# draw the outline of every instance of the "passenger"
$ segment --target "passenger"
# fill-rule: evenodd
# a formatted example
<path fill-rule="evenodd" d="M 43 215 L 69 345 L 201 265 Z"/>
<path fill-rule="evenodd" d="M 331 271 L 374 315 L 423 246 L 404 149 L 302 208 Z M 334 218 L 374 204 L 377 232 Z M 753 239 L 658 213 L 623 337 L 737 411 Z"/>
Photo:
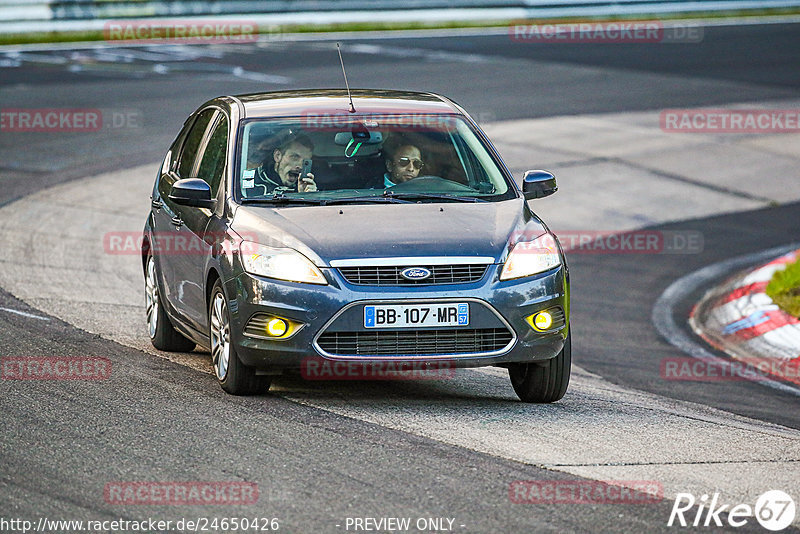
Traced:
<path fill-rule="evenodd" d="M 306 192 L 317 191 L 317 186 L 314 180 L 314 175 L 309 172 L 305 177 L 300 177 L 304 159 L 312 159 L 314 144 L 306 135 L 292 136 L 273 151 L 270 159 L 252 171 L 245 171 L 243 183 L 245 189 L 258 189 L 257 194 L 269 194 L 279 187 L 285 188 L 289 191 Z M 248 176 L 250 172 L 254 173 Z"/>

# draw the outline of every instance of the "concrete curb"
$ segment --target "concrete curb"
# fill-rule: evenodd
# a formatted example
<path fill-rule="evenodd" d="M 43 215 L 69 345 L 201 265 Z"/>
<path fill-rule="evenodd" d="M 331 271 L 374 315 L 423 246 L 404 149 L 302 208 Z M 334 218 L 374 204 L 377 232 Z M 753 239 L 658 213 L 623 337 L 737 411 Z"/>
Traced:
<path fill-rule="evenodd" d="M 782 311 L 765 293 L 766 286 L 774 273 L 800 257 L 800 249 L 783 255 L 754 269 L 737 274 L 723 283 L 707 291 L 690 313 L 689 323 L 694 332 L 711 345 L 743 363 L 752 371 L 760 375 L 768 374 L 796 384 L 800 384 L 800 320 Z"/>

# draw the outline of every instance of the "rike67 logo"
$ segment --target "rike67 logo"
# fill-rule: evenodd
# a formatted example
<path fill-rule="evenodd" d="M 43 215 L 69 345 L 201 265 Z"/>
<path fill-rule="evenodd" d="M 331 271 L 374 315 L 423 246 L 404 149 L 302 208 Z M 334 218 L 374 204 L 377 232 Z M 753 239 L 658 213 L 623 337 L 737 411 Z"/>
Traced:
<path fill-rule="evenodd" d="M 796 512 L 794 500 L 785 492 L 778 490 L 770 490 L 759 496 L 754 506 L 742 503 L 732 506 L 728 504 L 720 504 L 720 493 L 714 493 L 710 500 L 708 495 L 704 494 L 698 500 L 691 493 L 677 493 L 668 521 L 666 526 L 697 527 L 723 527 L 725 522 L 731 527 L 741 527 L 748 524 L 750 518 L 755 517 L 756 521 L 764 528 L 770 531 L 781 531 L 790 526 L 794 520 Z M 722 514 L 727 514 L 723 519 Z"/>

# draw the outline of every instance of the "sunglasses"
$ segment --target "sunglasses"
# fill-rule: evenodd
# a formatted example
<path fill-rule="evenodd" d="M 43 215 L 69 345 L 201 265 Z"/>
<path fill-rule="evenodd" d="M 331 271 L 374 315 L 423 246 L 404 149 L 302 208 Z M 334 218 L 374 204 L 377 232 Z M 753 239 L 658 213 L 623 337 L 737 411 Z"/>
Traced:
<path fill-rule="evenodd" d="M 412 159 L 407 157 L 400 157 L 395 162 L 397 166 L 405 167 L 412 163 L 415 170 L 420 170 L 424 166 L 424 162 L 421 160 L 416 158 Z"/>

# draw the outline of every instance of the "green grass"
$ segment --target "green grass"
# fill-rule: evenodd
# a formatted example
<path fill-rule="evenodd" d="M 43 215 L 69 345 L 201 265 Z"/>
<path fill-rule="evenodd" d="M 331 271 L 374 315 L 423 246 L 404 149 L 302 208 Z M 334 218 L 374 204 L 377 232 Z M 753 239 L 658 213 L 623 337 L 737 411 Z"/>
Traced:
<path fill-rule="evenodd" d="M 776 271 L 767 286 L 766 293 L 781 309 L 795 317 L 800 317 L 800 260 L 788 265 L 785 270 Z"/>
<path fill-rule="evenodd" d="M 366 22 L 318 25 L 311 24 L 278 26 L 274 25 L 261 27 L 262 34 L 268 38 L 279 39 L 282 33 L 348 32 L 369 31 L 385 31 L 431 29 L 508 27 L 511 23 L 548 24 L 588 21 L 641 20 L 660 20 L 713 19 L 800 15 L 800 8 L 782 8 L 777 9 L 737 10 L 730 11 L 663 14 L 638 14 L 634 16 L 608 16 L 527 20 L 460 21 L 427 23 L 423 22 Z M 104 41 L 104 31 L 81 31 L 79 32 L 41 32 L 18 34 L 0 34 L 0 45 L 42 43 Z M 248 15 L 244 14 L 241 18 L 246 19 Z"/>
<path fill-rule="evenodd" d="M 71 42 L 98 41 L 103 39 L 103 35 L 101 31 L 86 31 L 82 32 L 39 32 L 20 34 L 0 34 L 0 45 L 23 44 L 46 43 Z"/>

